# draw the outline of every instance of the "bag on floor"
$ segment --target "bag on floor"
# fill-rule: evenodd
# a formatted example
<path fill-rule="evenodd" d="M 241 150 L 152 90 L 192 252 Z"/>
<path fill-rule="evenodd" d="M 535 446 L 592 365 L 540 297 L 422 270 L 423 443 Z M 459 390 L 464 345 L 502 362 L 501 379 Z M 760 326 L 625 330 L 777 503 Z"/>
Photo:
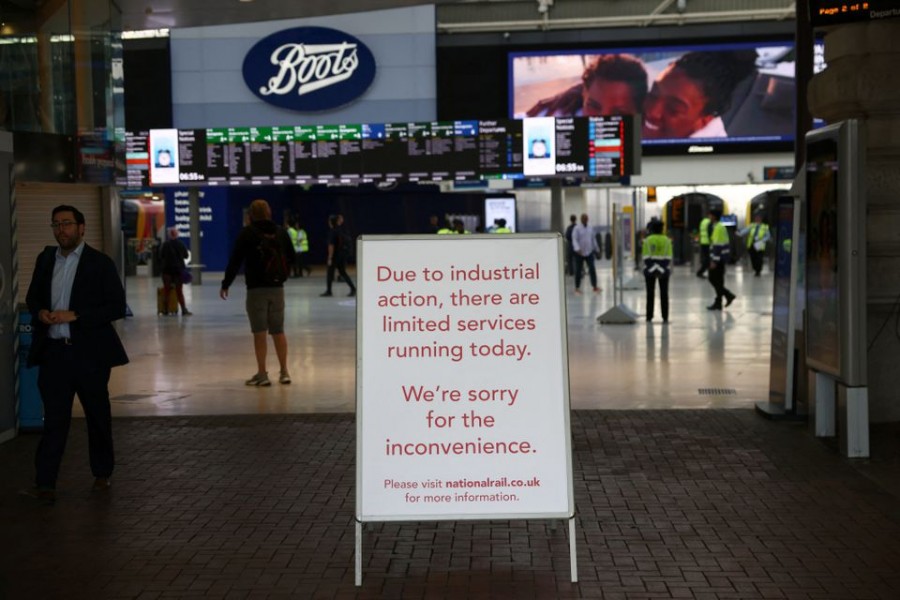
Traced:
<path fill-rule="evenodd" d="M 168 298 L 165 297 L 165 288 L 161 287 L 157 288 L 157 313 L 162 315 L 171 314 L 177 314 L 178 308 L 178 302 L 177 293 L 174 285 L 169 291 Z"/>

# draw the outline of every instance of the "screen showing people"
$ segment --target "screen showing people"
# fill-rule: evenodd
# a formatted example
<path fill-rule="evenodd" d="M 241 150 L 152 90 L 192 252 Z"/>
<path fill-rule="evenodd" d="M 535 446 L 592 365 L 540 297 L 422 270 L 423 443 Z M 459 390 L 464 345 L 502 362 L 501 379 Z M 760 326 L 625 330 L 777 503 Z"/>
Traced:
<path fill-rule="evenodd" d="M 642 138 L 645 145 L 703 142 L 785 142 L 793 139 L 795 72 L 792 44 L 786 42 L 773 44 L 730 44 L 696 47 L 664 47 L 614 50 L 510 53 L 510 115 L 516 117 L 606 116 L 642 114 Z"/>

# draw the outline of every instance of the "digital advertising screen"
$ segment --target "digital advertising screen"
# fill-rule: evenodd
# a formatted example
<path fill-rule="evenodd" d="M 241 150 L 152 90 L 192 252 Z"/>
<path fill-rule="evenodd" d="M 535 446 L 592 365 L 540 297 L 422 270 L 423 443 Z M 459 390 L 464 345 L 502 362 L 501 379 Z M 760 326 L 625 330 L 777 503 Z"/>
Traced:
<path fill-rule="evenodd" d="M 179 183 L 179 154 L 178 129 L 151 129 L 149 137 L 149 155 L 150 185 Z"/>
<path fill-rule="evenodd" d="M 644 154 L 654 154 L 760 150 L 763 144 L 766 150 L 790 148 L 794 137 L 795 71 L 792 41 L 710 44 L 683 46 L 614 48 L 600 50 L 513 52 L 509 53 L 509 115 L 516 118 L 622 115 L 642 115 L 642 141 Z"/>
<path fill-rule="evenodd" d="M 839 180 L 838 145 L 835 140 L 825 139 L 807 144 L 807 212 L 806 299 L 807 317 L 809 325 L 806 329 L 807 347 L 807 356 L 813 366 L 826 373 L 839 377 L 841 368 L 840 289 L 838 246 L 838 200 Z"/>
<path fill-rule="evenodd" d="M 515 196 L 509 195 L 507 196 L 490 196 L 485 198 L 484 204 L 485 222 L 488 226 L 488 230 L 492 231 L 498 227 L 501 219 L 505 222 L 505 226 L 514 233 L 517 231 L 516 214 L 516 200 Z"/>
<path fill-rule="evenodd" d="M 524 161 L 523 166 L 523 172 L 525 176 L 549 176 L 556 175 L 556 120 L 552 117 L 537 117 L 523 120 Z"/>
<path fill-rule="evenodd" d="M 786 408 L 792 408 L 788 400 L 792 395 L 787 383 L 791 381 L 794 349 L 791 327 L 791 290 L 795 275 L 792 271 L 792 260 L 795 250 L 795 244 L 793 239 L 795 218 L 793 197 L 786 196 L 778 199 L 777 212 L 777 219 L 774 229 L 775 247 L 775 264 L 770 369 L 769 402 L 781 404 Z"/>

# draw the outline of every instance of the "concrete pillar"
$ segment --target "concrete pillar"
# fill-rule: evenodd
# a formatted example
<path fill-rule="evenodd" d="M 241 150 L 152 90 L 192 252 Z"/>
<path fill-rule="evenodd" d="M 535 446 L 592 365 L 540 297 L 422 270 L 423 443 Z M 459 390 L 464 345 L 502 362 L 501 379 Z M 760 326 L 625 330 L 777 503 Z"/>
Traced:
<path fill-rule="evenodd" d="M 872 422 L 900 421 L 900 398 L 896 391 L 900 386 L 900 372 L 895 365 L 900 352 L 900 342 L 895 333 L 891 312 L 900 294 L 900 68 L 900 18 L 838 26 L 828 30 L 825 39 L 825 58 L 828 69 L 813 77 L 808 90 L 809 107 L 813 115 L 832 123 L 849 118 L 858 118 L 866 122 L 868 139 L 866 183 L 867 203 L 867 338 L 870 343 L 878 336 L 868 353 L 869 409 Z M 889 316 L 892 322 L 882 328 Z"/>

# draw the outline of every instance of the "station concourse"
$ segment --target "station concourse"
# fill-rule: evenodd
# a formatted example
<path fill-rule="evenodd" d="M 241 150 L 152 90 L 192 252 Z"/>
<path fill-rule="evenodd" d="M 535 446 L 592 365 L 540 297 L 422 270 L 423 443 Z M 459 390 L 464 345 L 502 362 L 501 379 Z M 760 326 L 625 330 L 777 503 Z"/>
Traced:
<path fill-rule="evenodd" d="M 599 228 L 612 228 L 614 207 L 630 206 L 639 227 L 651 195 L 713 193 L 711 186 L 731 186 L 722 199 L 739 215 L 753 185 L 802 183 L 803 137 L 815 117 L 829 123 L 858 118 L 867 128 L 856 155 L 864 157 L 866 286 L 858 291 L 868 327 L 853 331 L 867 343 L 869 456 L 855 459 L 843 457 L 840 437 L 816 438 L 808 398 L 799 398 L 798 419 L 767 419 L 753 408 L 768 398 L 774 285 L 770 268 L 755 278 L 748 264 L 729 265 L 726 284 L 738 298 L 723 311 L 707 311 L 713 291 L 688 265 L 676 265 L 670 284 L 670 323 L 644 322 L 644 289 L 625 290 L 622 303 L 639 316 L 633 325 L 601 325 L 596 318 L 617 304 L 609 260 L 598 261 L 599 294 L 574 295 L 572 278 L 565 279 L 578 582 L 571 582 L 568 523 L 550 520 L 479 520 L 365 523 L 361 587 L 354 584 L 357 456 L 356 297 L 323 297 L 324 268 L 286 284 L 290 385 L 244 386 L 255 367 L 241 281 L 226 302 L 219 299 L 220 272 L 208 264 L 186 291 L 193 316 L 156 315 L 157 278 L 129 273 L 124 279 L 131 316 L 116 324 L 132 362 L 114 370 L 110 384 L 117 465 L 109 490 L 92 490 L 85 425 L 77 403 L 53 506 L 42 505 L 21 492 L 33 483 L 37 434 L 16 430 L 15 360 L 0 361 L 6 411 L 0 418 L 0 470 L 0 599 L 324 598 L 521 599 L 900 599 L 900 403 L 895 312 L 900 285 L 898 146 L 897 19 L 889 0 L 872 0 L 876 10 L 815 26 L 813 1 L 771 0 L 764 9 L 739 2 L 537 0 L 532 2 L 390 0 L 278 3 L 117 0 L 0 1 L 2 56 L 9 65 L 0 84 L 0 182 L 0 224 L 12 233 L 0 240 L 0 328 L 6 354 L 15 355 L 16 304 L 25 294 L 36 252 L 51 241 L 46 214 L 63 201 L 85 209 L 89 243 L 112 256 L 123 273 L 136 266 L 123 256 L 156 236 L 152 219 L 129 215 L 148 227 L 125 234 L 126 207 L 114 166 L 129 159 L 103 151 L 120 130 L 149 143 L 149 131 L 171 132 L 344 124 L 513 118 L 515 54 L 527 64 L 552 63 L 541 78 L 521 80 L 525 108 L 579 87 L 584 66 L 564 75 L 555 61 L 561 53 L 639 52 L 651 70 L 669 71 L 660 50 L 690 54 L 738 44 L 757 47 L 757 73 L 732 93 L 753 101 L 717 115 L 729 137 L 765 143 L 732 153 L 712 139 L 643 152 L 642 171 L 620 185 L 513 189 L 520 232 L 562 231 L 566 214 L 585 211 Z M 345 30 L 378 54 L 379 79 L 364 94 L 323 111 L 286 114 L 261 101 L 242 76 L 251 48 L 301 24 Z M 370 227 L 377 217 L 402 230 L 375 202 L 355 214 L 348 201 L 329 199 L 308 185 L 295 197 L 274 179 L 263 186 L 206 186 L 204 207 L 197 191 L 162 190 L 138 173 L 137 188 L 157 194 L 199 252 L 201 235 L 216 248 L 202 262 L 224 257 L 254 189 L 282 216 L 297 210 L 311 229 L 336 207 Z M 769 149 L 760 124 L 786 126 Z M 158 169 L 170 167 L 174 145 L 157 149 Z M 690 217 L 680 225 L 683 249 L 691 245 Z M 198 171 L 168 182 L 201 181 Z"/>
<path fill-rule="evenodd" d="M 598 325 L 595 318 L 611 305 L 612 275 L 607 263 L 600 268 L 601 295 L 567 296 L 579 584 L 570 583 L 565 523 L 546 521 L 456 521 L 366 524 L 362 587 L 354 587 L 355 423 L 355 298 L 319 298 L 323 273 L 289 282 L 286 289 L 292 384 L 255 389 L 242 384 L 254 366 L 240 285 L 226 303 L 220 300 L 214 274 L 201 286 L 187 286 L 193 317 L 155 315 L 155 279 L 134 276 L 126 281 L 132 316 L 120 328 L 133 362 L 115 371 L 111 385 L 118 464 L 109 496 L 91 494 L 84 422 L 74 421 L 54 507 L 38 507 L 16 492 L 30 483 L 36 436 L 25 434 L 1 446 L 0 532 L 0 596 L 10 598 L 859 598 L 894 599 L 900 589 L 900 446 L 896 428 L 873 426 L 871 460 L 842 459 L 833 444 L 813 438 L 805 423 L 771 422 L 754 413 L 754 402 L 767 396 L 772 276 L 754 278 L 749 267 L 730 271 L 729 284 L 739 297 L 725 312 L 706 311 L 711 288 L 687 267 L 675 267 L 670 324 Z M 630 291 L 624 301 L 642 316 L 643 291 Z"/>

